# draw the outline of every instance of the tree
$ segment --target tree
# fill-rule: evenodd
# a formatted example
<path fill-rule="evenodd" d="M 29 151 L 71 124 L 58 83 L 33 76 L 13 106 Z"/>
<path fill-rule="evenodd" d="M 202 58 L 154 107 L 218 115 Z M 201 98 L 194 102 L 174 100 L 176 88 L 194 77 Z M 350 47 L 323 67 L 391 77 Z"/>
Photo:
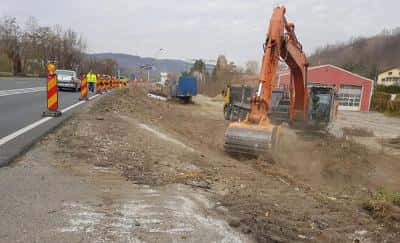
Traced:
<path fill-rule="evenodd" d="M 1 53 L 5 53 L 12 65 L 12 72 L 15 74 L 23 72 L 37 74 L 44 74 L 48 61 L 55 61 L 58 68 L 67 69 L 73 69 L 78 71 L 84 57 L 84 51 L 86 48 L 86 44 L 82 36 L 71 29 L 65 31 L 61 26 L 57 25 L 53 27 L 43 26 L 39 26 L 37 21 L 34 17 L 29 17 L 22 31 L 15 18 L 5 17 L 0 22 L 0 49 Z"/>
<path fill-rule="evenodd" d="M 372 79 L 375 79 L 378 73 L 394 67 L 400 67 L 400 28 L 396 28 L 392 30 L 383 30 L 380 34 L 367 38 L 353 38 L 346 42 L 333 45 L 326 45 L 325 47 L 317 49 L 309 58 L 310 64 L 313 65 L 317 65 L 332 64 L 343 68 L 347 70 Z"/>
<path fill-rule="evenodd" d="M 206 67 L 206 66 L 203 60 L 201 59 L 197 59 L 199 60 L 195 60 L 195 61 L 192 68 L 191 68 L 190 72 L 193 73 L 195 71 L 196 71 L 200 72 L 205 73 Z"/>
<path fill-rule="evenodd" d="M 223 55 L 219 55 L 217 59 L 217 63 L 212 72 L 211 77 L 212 82 L 209 82 L 207 86 L 207 93 L 210 95 L 215 95 L 221 92 L 228 84 L 236 82 L 240 79 L 242 75 L 242 71 L 238 68 L 234 62 L 228 62 L 227 58 Z"/>
<path fill-rule="evenodd" d="M 257 61 L 247 61 L 245 65 L 245 73 L 248 74 L 253 75 L 258 74 L 259 70 L 259 65 Z"/>
<path fill-rule="evenodd" d="M 17 23 L 16 18 L 10 17 L 4 17 L 0 23 L 0 51 L 6 53 L 9 60 L 12 64 L 12 72 L 14 75 L 22 72 L 22 67 L 20 53 L 20 40 L 21 34 L 20 29 Z"/>
<path fill-rule="evenodd" d="M 200 93 L 203 93 L 207 84 L 208 80 L 208 74 L 206 70 L 206 66 L 205 62 L 201 59 L 196 59 L 190 71 L 189 75 L 196 77 L 198 89 Z"/>
<path fill-rule="evenodd" d="M 28 73 L 39 74 L 41 66 L 37 59 L 38 52 L 37 45 L 38 41 L 37 37 L 36 32 L 39 27 L 37 19 L 33 17 L 29 17 L 25 24 L 25 28 L 24 32 L 21 37 L 21 55 L 22 63 L 23 67 L 22 68 L 23 72 Z"/>
<path fill-rule="evenodd" d="M 226 84 L 231 83 L 232 79 L 237 73 L 237 68 L 234 62 L 228 62 L 225 56 L 224 55 L 220 55 L 217 60 L 217 63 L 214 69 L 212 74 L 212 78 L 214 82 Z"/>
<path fill-rule="evenodd" d="M 218 56 L 216 65 L 212 73 L 212 80 L 215 82 L 224 81 L 222 80 L 226 78 L 226 75 L 228 67 L 228 62 L 225 56 L 223 55 L 219 55 L 221 56 Z"/>

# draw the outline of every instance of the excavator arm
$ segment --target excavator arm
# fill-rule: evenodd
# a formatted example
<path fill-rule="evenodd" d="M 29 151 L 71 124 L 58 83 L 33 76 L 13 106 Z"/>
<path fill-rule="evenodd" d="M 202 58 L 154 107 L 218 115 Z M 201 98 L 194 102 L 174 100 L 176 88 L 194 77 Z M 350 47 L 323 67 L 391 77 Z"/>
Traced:
<path fill-rule="evenodd" d="M 308 93 L 307 88 L 307 76 L 309 63 L 308 62 L 306 56 L 302 50 L 302 45 L 298 41 L 294 31 L 294 24 L 287 24 L 286 26 L 287 34 L 284 41 L 284 45 L 281 51 L 281 56 L 288 66 L 289 66 L 291 74 L 290 83 L 290 102 L 291 106 L 290 108 L 289 117 L 291 121 L 303 121 L 303 122 L 307 120 Z"/>
<path fill-rule="evenodd" d="M 279 60 L 283 59 L 289 67 L 291 71 L 290 100 L 290 112 L 289 116 L 290 120 L 294 121 L 299 120 L 304 122 L 307 118 L 308 94 L 306 81 L 308 62 L 294 31 L 295 28 L 293 24 L 287 22 L 285 15 L 286 9 L 283 7 L 276 7 L 271 18 L 266 41 L 264 45 L 264 51 L 257 95 L 251 98 L 251 110 L 244 121 L 234 122 L 230 124 L 225 134 L 225 150 L 234 153 L 244 153 L 257 154 L 269 151 L 278 140 L 280 127 L 272 125 L 269 120 L 267 114 L 271 110 L 272 100 L 272 87 L 279 69 Z"/>
<path fill-rule="evenodd" d="M 251 112 L 249 113 L 248 122 L 253 123 L 259 123 L 267 120 L 266 114 L 271 110 L 272 85 L 276 78 L 276 75 L 279 69 L 279 63 L 280 57 L 289 66 L 291 73 L 291 85 L 290 90 L 291 104 L 289 116 L 291 120 L 305 120 L 307 116 L 307 85 L 306 83 L 308 62 L 294 31 L 294 25 L 287 22 L 285 15 L 285 7 L 277 7 L 274 10 L 270 23 L 267 39 L 264 45 L 264 52 L 259 82 L 259 88 L 256 96 L 252 100 Z"/>

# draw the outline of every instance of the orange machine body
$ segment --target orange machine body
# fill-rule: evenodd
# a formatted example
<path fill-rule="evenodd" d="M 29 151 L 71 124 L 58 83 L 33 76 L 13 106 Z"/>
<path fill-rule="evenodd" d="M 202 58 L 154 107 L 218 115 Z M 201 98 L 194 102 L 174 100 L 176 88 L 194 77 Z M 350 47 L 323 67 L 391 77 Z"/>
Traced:
<path fill-rule="evenodd" d="M 291 73 L 289 120 L 303 122 L 307 121 L 308 92 L 306 83 L 308 63 L 301 45 L 298 41 L 294 31 L 295 28 L 293 24 L 287 22 L 285 15 L 286 11 L 285 7 L 276 7 L 272 15 L 266 40 L 264 44 L 264 52 L 260 74 L 257 94 L 251 100 L 251 108 L 245 120 L 231 123 L 225 133 L 225 151 L 235 153 L 254 153 L 267 152 L 277 144 L 281 128 L 272 124 L 267 116 L 272 107 L 272 87 L 279 69 L 279 60 L 281 59 L 290 67 Z"/>
<path fill-rule="evenodd" d="M 251 106 L 251 110 L 248 116 L 247 123 L 259 124 L 268 122 L 267 113 L 271 110 L 272 92 L 272 85 L 275 80 L 279 65 L 280 57 L 286 62 L 291 71 L 290 99 L 290 109 L 289 114 L 290 120 L 297 121 L 295 120 L 304 121 L 307 119 L 307 92 L 307 71 L 308 63 L 301 45 L 298 41 L 294 31 L 294 25 L 288 23 L 285 17 L 285 7 L 276 7 L 271 18 L 267 39 L 264 48 L 264 53 L 260 75 L 259 85 L 259 89 L 256 96 L 252 98 Z"/>

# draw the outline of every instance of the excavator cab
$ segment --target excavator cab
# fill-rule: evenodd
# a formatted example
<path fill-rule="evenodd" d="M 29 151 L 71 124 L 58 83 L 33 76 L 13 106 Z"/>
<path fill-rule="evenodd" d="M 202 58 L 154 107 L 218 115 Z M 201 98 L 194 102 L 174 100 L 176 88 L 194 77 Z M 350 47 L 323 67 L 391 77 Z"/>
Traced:
<path fill-rule="evenodd" d="M 337 96 L 335 90 L 335 88 L 330 86 L 310 85 L 308 89 L 309 94 L 307 126 L 312 128 L 321 129 L 326 128 L 335 118 L 336 114 L 337 100 Z"/>

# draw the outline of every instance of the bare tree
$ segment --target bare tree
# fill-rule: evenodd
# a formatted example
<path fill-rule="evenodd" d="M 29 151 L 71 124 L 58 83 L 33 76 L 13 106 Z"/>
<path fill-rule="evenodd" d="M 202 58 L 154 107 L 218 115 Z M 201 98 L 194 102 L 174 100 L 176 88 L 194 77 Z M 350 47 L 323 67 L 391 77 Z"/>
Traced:
<path fill-rule="evenodd" d="M 384 30 L 378 35 L 368 38 L 353 38 L 346 42 L 333 45 L 328 45 L 315 51 L 315 53 L 310 56 L 310 63 L 313 65 L 334 64 L 352 72 L 374 79 L 375 79 L 378 73 L 390 68 L 400 66 L 400 31 L 398 27 L 392 30 Z"/>
<path fill-rule="evenodd" d="M 253 75 L 258 73 L 259 71 L 259 63 L 256 61 L 247 61 L 245 65 L 245 73 L 248 74 Z"/>
<path fill-rule="evenodd" d="M 39 26 L 37 20 L 33 17 L 29 17 L 25 25 L 23 30 L 21 30 L 15 18 L 5 17 L 0 21 L 0 49 L 1 53 L 5 53 L 12 65 L 12 71 L 14 74 L 23 72 L 28 73 L 39 74 L 45 72 L 46 64 L 50 61 L 55 61 L 58 68 L 79 70 L 81 63 L 85 56 L 84 52 L 86 48 L 86 43 L 81 35 L 71 29 L 65 30 L 59 24 L 53 27 Z"/>
<path fill-rule="evenodd" d="M 22 73 L 22 68 L 20 52 L 20 40 L 21 34 L 20 29 L 17 23 L 15 18 L 11 17 L 4 17 L 0 22 L 0 51 L 6 54 L 12 64 L 12 70 L 13 74 Z"/>

